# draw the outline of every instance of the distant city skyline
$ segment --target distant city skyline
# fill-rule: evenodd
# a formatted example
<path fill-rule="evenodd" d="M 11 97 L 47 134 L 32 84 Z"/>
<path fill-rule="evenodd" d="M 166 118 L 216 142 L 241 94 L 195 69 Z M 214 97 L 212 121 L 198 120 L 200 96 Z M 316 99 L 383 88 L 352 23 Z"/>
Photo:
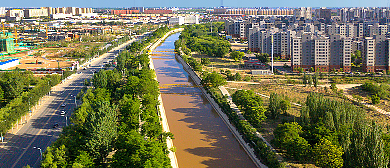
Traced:
<path fill-rule="evenodd" d="M 64 7 L 68 6 L 83 7 L 111 7 L 109 8 L 118 7 L 188 7 L 217 7 L 221 6 L 221 0 L 213 0 L 215 1 L 203 0 L 188 1 L 178 0 L 167 0 L 163 1 L 159 0 L 146 0 L 148 1 L 140 0 L 97 0 L 93 1 L 79 0 L 56 1 L 42 0 L 37 0 L 33 1 L 29 0 L 19 0 L 17 1 L 5 1 L 1 3 L 1 6 L 8 7 L 41 7 L 45 6 L 52 7 Z M 390 3 L 390 0 L 330 0 L 324 1 L 302 0 L 290 0 L 268 1 L 240 0 L 223 0 L 223 6 L 230 7 L 388 7 Z"/>

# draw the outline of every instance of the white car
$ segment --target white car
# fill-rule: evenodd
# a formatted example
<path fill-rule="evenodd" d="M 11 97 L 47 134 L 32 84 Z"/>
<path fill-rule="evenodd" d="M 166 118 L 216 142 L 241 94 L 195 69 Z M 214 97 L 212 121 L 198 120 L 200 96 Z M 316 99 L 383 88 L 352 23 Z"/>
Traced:
<path fill-rule="evenodd" d="M 65 115 L 67 113 L 65 111 L 61 111 L 60 113 L 61 115 Z"/>
<path fill-rule="evenodd" d="M 64 102 L 61 106 L 61 107 L 65 107 L 66 105 Z"/>

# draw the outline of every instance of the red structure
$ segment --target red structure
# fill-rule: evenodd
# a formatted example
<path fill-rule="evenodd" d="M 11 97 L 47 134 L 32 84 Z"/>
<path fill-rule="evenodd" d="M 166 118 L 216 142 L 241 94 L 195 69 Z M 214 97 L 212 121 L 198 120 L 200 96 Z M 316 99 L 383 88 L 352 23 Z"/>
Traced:
<path fill-rule="evenodd" d="M 144 10 L 144 13 L 147 14 L 171 14 L 172 12 L 172 10 Z"/>
<path fill-rule="evenodd" d="M 140 11 L 138 10 L 111 10 L 111 14 L 117 15 L 126 14 L 131 14 L 140 13 Z"/>

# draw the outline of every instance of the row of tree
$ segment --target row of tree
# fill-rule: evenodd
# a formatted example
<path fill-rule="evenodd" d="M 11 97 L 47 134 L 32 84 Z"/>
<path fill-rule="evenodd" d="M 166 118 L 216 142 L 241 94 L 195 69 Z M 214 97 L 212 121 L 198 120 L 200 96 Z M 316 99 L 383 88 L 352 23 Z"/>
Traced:
<path fill-rule="evenodd" d="M 190 55 L 192 50 L 193 51 L 210 56 L 220 57 L 224 57 L 231 49 L 230 48 L 231 46 L 229 42 L 225 40 L 221 37 L 219 37 L 217 32 L 210 32 L 210 26 L 207 24 L 199 24 L 197 25 L 187 25 L 177 41 L 176 40 L 175 45 L 176 49 L 181 48 L 186 55 Z M 223 23 L 216 22 L 218 23 L 213 23 L 213 25 L 222 25 Z"/>
<path fill-rule="evenodd" d="M 388 147 L 389 141 L 384 137 L 390 137 L 384 133 L 380 126 L 373 121 L 368 121 L 363 110 L 351 104 L 328 99 L 317 93 L 312 93 L 308 95 L 305 106 L 301 109 L 301 119 L 299 123 L 295 122 L 286 123 L 278 125 L 274 132 L 275 138 L 273 142 L 286 153 L 286 155 L 296 160 L 304 163 L 313 162 L 318 166 L 323 167 L 388 167 L 390 152 Z"/>
<path fill-rule="evenodd" d="M 13 72 L 5 72 L 0 74 L 0 96 L 2 100 L 2 107 L 0 110 L 0 132 L 3 133 L 7 132 L 22 116 L 27 114 L 34 105 L 38 103 L 39 99 L 48 93 L 51 89 L 51 87 L 61 82 L 61 76 L 57 75 L 48 75 L 42 78 L 33 77 L 31 72 L 11 71 Z"/>

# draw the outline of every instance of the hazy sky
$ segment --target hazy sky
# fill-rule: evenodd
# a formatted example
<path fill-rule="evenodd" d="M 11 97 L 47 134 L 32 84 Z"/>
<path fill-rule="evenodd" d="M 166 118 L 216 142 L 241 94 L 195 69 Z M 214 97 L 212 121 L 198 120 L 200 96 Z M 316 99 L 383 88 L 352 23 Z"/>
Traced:
<path fill-rule="evenodd" d="M 58 7 L 65 7 L 69 6 L 78 7 L 131 7 L 135 6 L 152 7 L 216 7 L 221 6 L 221 0 L 2 0 L 0 6 L 9 7 L 39 7 L 43 6 Z M 363 6 L 372 7 L 382 7 L 389 6 L 390 0 L 223 0 L 223 5 L 230 7 L 298 7 L 305 6 L 316 7 L 350 7 L 355 6 L 359 7 Z"/>

